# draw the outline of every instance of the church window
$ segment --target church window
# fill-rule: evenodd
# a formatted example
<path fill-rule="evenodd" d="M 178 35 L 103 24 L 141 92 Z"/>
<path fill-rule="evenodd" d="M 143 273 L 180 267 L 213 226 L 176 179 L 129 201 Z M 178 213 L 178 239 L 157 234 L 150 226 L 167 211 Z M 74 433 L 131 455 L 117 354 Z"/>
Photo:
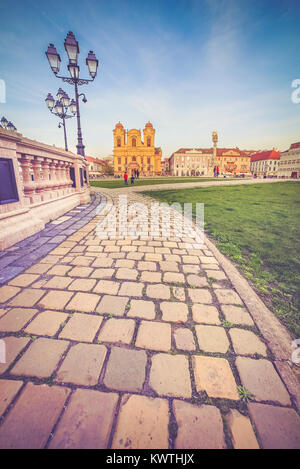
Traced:
<path fill-rule="evenodd" d="M 150 147 L 151 145 L 151 139 L 149 136 L 147 139 L 147 147 Z"/>
<path fill-rule="evenodd" d="M 149 165 L 151 161 L 150 158 L 147 158 L 147 162 Z"/>
<path fill-rule="evenodd" d="M 132 141 L 132 146 L 135 147 L 136 147 L 136 138 L 133 138 Z"/>
<path fill-rule="evenodd" d="M 121 158 L 118 158 L 118 164 L 121 164 Z"/>
<path fill-rule="evenodd" d="M 135 163 L 136 159 L 136 156 L 133 156 L 132 158 L 132 162 L 133 160 Z"/>
<path fill-rule="evenodd" d="M 121 145 L 121 140 L 119 137 L 117 140 L 117 146 L 120 147 Z"/>

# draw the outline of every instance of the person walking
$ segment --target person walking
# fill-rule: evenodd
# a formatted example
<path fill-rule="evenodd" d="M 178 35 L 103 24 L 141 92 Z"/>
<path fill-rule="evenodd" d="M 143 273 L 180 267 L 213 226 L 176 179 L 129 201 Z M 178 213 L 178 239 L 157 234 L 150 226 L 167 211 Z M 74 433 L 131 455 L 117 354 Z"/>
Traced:
<path fill-rule="evenodd" d="M 126 186 L 127 184 L 128 176 L 126 170 L 124 174 L 124 180 Z"/>
<path fill-rule="evenodd" d="M 131 185 L 134 184 L 134 180 L 135 178 L 133 173 L 131 176 Z"/>
<path fill-rule="evenodd" d="M 216 175 L 218 178 L 219 174 L 219 168 L 217 165 L 216 170 Z"/>

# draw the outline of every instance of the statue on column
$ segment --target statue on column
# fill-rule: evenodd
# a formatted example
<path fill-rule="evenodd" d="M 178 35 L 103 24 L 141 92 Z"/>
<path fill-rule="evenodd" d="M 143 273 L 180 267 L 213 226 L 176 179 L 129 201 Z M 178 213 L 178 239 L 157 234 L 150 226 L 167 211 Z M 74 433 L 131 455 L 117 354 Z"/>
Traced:
<path fill-rule="evenodd" d="M 217 148 L 218 136 L 217 131 L 213 131 L 212 133 L 213 147 L 213 152 L 210 160 L 209 169 L 209 174 L 210 176 L 214 176 L 214 168 L 216 168 L 217 164 Z"/>

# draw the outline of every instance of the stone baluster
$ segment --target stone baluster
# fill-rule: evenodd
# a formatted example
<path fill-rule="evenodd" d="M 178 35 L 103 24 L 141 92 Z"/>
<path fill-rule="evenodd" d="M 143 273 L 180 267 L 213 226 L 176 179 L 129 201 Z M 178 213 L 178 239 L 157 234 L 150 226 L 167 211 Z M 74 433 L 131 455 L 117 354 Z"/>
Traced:
<path fill-rule="evenodd" d="M 76 189 L 72 188 L 73 182 L 70 176 L 70 171 L 73 165 L 71 162 L 69 163 L 67 163 L 66 173 L 67 177 L 69 192 L 75 192 L 73 191 Z"/>
<path fill-rule="evenodd" d="M 51 160 L 50 165 L 49 163 L 50 177 L 50 181 L 49 185 L 51 190 L 50 197 L 52 198 L 56 198 L 57 196 L 56 187 L 57 189 L 56 170 L 56 164 L 55 160 Z"/>
<path fill-rule="evenodd" d="M 33 161 L 32 162 L 34 176 L 35 188 L 36 193 L 40 196 L 40 200 L 44 200 L 43 195 L 44 189 L 44 185 L 42 177 L 42 167 L 41 162 L 42 164 L 42 159 L 41 157 L 37 157 L 35 156 Z"/>
<path fill-rule="evenodd" d="M 50 159 L 44 158 L 42 161 L 42 178 L 44 189 L 43 198 L 44 200 L 50 198 L 51 187 L 50 174 L 50 170 L 49 165 L 51 161 Z"/>
<path fill-rule="evenodd" d="M 23 183 L 24 193 L 25 197 L 29 200 L 30 204 L 34 202 L 35 188 L 35 184 L 32 180 L 30 172 L 30 167 L 31 157 L 27 155 L 22 155 L 20 159 L 19 160 L 22 172 Z"/>

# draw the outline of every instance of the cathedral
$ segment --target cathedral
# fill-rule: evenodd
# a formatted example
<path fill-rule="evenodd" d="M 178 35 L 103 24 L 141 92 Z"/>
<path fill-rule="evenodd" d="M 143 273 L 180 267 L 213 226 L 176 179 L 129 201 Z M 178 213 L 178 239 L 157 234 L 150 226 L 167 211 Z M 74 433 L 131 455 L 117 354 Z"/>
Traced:
<path fill-rule="evenodd" d="M 138 169 L 140 176 L 144 176 L 161 175 L 161 148 L 154 147 L 155 130 L 150 122 L 146 123 L 145 127 L 143 130 L 143 142 L 142 139 L 141 130 L 133 129 L 125 131 L 123 126 L 119 121 L 116 125 L 113 131 L 114 137 L 114 148 L 113 152 L 114 156 L 114 174 L 122 176 L 126 170 L 129 176 L 136 173 Z"/>

